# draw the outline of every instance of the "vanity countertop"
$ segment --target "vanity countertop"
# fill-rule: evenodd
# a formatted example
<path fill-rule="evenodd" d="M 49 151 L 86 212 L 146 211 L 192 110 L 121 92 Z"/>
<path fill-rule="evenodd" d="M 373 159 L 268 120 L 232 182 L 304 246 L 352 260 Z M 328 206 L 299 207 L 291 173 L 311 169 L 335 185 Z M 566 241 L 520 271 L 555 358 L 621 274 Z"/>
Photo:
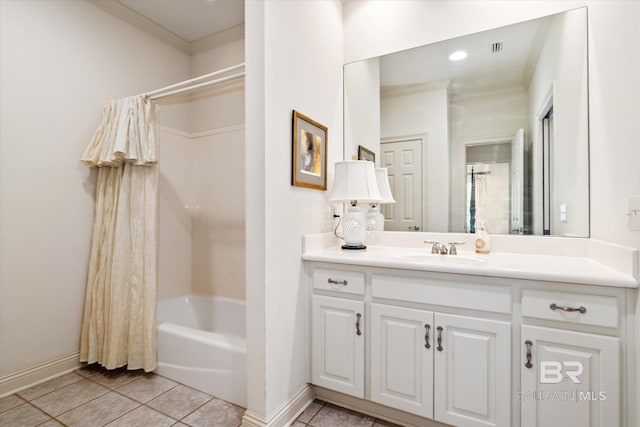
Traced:
<path fill-rule="evenodd" d="M 321 249 L 317 248 L 304 251 L 303 260 L 310 261 L 388 268 L 493 277 L 548 281 L 629 288 L 638 288 L 638 280 L 632 275 L 616 270 L 587 257 L 495 252 L 485 255 L 467 251 L 459 251 L 457 255 L 445 255 L 433 254 L 426 248 L 408 248 L 389 246 L 368 246 L 366 251 L 344 251 L 338 246 Z"/>

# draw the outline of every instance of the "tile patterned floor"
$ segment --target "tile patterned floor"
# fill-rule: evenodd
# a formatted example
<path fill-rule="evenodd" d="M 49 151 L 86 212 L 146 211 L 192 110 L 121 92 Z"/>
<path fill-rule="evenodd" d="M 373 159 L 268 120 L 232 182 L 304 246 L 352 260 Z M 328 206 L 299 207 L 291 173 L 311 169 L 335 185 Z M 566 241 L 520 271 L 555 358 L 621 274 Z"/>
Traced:
<path fill-rule="evenodd" d="M 393 427 L 402 427 L 395 424 L 391 423 L 349 410 L 318 400 L 314 400 L 297 418 L 291 427 Z"/>
<path fill-rule="evenodd" d="M 63 426 L 76 427 L 168 427 L 172 426 L 211 427 L 238 427 L 245 409 L 183 385 L 153 373 L 147 374 L 141 371 L 129 371 L 122 369 L 107 371 L 98 367 L 88 366 L 0 399 L 0 427 L 58 427 Z"/>
<path fill-rule="evenodd" d="M 0 427 L 155 427 L 186 426 L 197 427 L 238 427 L 245 409 L 155 374 L 123 369 L 109 371 L 93 366 L 88 366 L 0 399 Z M 315 399 L 296 420 L 291 427 L 400 427 L 392 424 Z"/>

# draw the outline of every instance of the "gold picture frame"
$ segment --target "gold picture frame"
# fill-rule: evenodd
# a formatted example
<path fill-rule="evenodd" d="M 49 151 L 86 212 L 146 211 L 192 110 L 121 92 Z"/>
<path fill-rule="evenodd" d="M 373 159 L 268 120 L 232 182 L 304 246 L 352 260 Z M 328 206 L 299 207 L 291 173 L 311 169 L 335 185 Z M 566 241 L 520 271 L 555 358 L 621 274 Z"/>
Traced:
<path fill-rule="evenodd" d="M 358 160 L 365 160 L 373 162 L 375 165 L 375 153 L 361 145 L 359 145 L 358 148 Z"/>
<path fill-rule="evenodd" d="M 326 190 L 327 186 L 327 164 L 328 128 L 293 109 L 292 138 L 293 142 L 292 155 L 292 185 L 297 186 L 321 190 Z"/>

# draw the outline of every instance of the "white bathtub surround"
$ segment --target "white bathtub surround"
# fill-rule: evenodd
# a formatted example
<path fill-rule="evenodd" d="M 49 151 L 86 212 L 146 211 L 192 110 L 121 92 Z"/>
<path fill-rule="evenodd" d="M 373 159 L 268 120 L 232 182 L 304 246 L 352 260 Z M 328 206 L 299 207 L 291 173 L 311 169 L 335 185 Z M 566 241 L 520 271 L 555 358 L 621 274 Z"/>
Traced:
<path fill-rule="evenodd" d="M 242 407 L 246 407 L 246 321 L 244 301 L 220 297 L 209 297 L 194 295 L 187 295 L 159 302 L 157 315 L 158 327 L 158 366 L 155 372 L 159 374 Z"/>
<path fill-rule="evenodd" d="M 103 118 L 81 160 L 91 167 L 99 167 L 92 238 L 80 346 L 80 362 L 98 363 L 110 370 L 127 365 L 128 369 L 143 369 L 148 372 L 156 368 L 156 341 L 155 318 L 157 283 L 156 271 L 157 259 L 156 231 L 157 225 L 157 171 L 156 167 L 157 115 L 155 103 L 145 101 L 141 95 L 110 102 L 105 108 Z"/>

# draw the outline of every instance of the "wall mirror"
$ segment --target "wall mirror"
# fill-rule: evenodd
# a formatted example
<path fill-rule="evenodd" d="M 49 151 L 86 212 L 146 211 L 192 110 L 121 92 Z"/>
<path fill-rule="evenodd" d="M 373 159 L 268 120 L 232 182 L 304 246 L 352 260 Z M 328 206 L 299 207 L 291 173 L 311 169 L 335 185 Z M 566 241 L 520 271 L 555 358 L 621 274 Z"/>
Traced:
<path fill-rule="evenodd" d="M 391 187 L 397 204 L 383 206 L 386 230 L 472 232 L 483 222 L 490 233 L 589 237 L 589 198 L 587 9 L 581 8 L 524 22 L 348 64 L 344 68 L 345 159 L 353 159 L 360 144 L 376 153 L 376 167 L 388 167 Z"/>

